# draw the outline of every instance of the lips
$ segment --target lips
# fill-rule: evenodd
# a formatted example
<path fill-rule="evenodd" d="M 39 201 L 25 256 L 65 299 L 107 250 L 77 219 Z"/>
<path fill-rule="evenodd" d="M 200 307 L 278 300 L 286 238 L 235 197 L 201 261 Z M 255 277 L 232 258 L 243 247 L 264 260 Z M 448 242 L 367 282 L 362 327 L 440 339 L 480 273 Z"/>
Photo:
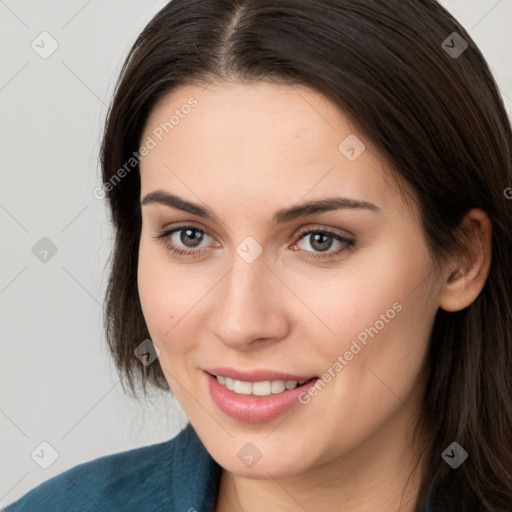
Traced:
<path fill-rule="evenodd" d="M 308 381 L 318 376 L 310 374 L 304 374 L 284 373 L 280 371 L 273 370 L 257 369 L 243 371 L 239 369 L 224 367 L 213 367 L 211 368 L 206 368 L 205 371 L 214 377 L 218 375 L 241 381 L 255 383 L 253 382 L 272 381 L 280 380 L 285 381 Z"/>
<path fill-rule="evenodd" d="M 301 403 L 299 398 L 302 393 L 307 393 L 309 388 L 315 385 L 319 378 L 295 374 L 278 372 L 269 370 L 256 370 L 249 372 L 244 372 L 230 368 L 210 368 L 204 372 L 205 384 L 212 400 L 223 413 L 239 421 L 249 423 L 258 423 L 270 421 L 286 413 Z M 228 389 L 217 380 L 218 375 L 248 383 L 267 381 L 305 380 L 305 383 L 293 389 L 286 389 L 280 393 L 263 396 L 258 396 L 236 393 Z"/>

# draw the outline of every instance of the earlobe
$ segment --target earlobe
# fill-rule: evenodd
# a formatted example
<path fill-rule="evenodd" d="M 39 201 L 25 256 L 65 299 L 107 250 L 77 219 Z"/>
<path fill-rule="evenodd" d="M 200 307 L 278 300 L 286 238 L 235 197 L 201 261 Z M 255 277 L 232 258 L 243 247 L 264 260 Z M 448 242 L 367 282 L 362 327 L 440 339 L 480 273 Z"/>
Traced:
<path fill-rule="evenodd" d="M 484 286 L 490 269 L 492 246 L 492 225 L 486 213 L 480 209 L 473 209 L 467 213 L 463 221 L 467 226 L 468 240 L 467 244 L 459 258 L 450 268 L 439 298 L 439 306 L 444 310 L 450 312 L 459 311 L 470 305 L 478 297 Z"/>

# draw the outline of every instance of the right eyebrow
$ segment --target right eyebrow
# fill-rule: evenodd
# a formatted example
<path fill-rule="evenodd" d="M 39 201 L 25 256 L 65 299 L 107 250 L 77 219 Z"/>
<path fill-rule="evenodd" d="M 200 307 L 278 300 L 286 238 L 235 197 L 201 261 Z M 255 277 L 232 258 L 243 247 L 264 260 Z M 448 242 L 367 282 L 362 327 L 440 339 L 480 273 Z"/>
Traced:
<path fill-rule="evenodd" d="M 288 222 L 295 219 L 318 213 L 343 209 L 360 209 L 379 212 L 380 208 L 373 204 L 368 202 L 344 197 L 332 197 L 323 199 L 310 201 L 290 207 L 278 210 L 273 217 L 273 223 L 275 224 Z M 209 209 L 198 204 L 186 200 L 174 194 L 168 193 L 162 190 L 157 190 L 147 194 L 141 202 L 141 205 L 155 204 L 161 204 L 184 211 L 208 220 L 215 221 L 219 220 L 217 216 Z"/>

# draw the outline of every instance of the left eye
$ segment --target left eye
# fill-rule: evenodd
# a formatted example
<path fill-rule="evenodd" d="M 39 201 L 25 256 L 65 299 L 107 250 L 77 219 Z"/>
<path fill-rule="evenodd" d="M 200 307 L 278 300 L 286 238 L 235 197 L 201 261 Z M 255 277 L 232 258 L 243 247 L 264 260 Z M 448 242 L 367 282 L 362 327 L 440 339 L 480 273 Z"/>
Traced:
<path fill-rule="evenodd" d="M 347 244 L 351 245 L 353 241 L 349 239 L 335 233 L 328 231 L 307 231 L 300 236 L 299 241 L 300 243 L 305 239 L 309 240 L 309 244 L 315 251 L 324 252 L 328 251 L 332 246 L 336 242 L 341 245 Z M 332 251 L 336 254 L 339 250 Z"/>
<path fill-rule="evenodd" d="M 169 230 L 165 231 L 154 237 L 164 243 L 167 249 L 178 255 L 185 256 L 198 256 L 207 248 L 199 245 L 207 238 L 214 239 L 204 231 L 192 226 L 182 226 Z M 334 232 L 322 230 L 311 230 L 300 233 L 298 240 L 291 248 L 297 247 L 303 240 L 308 239 L 313 251 L 302 249 L 302 251 L 308 254 L 304 257 L 313 258 L 328 258 L 340 253 L 350 248 L 355 245 L 355 241 L 351 239 Z M 336 250 L 329 251 L 335 242 L 340 246 Z"/>
<path fill-rule="evenodd" d="M 310 247 L 313 247 L 314 251 L 305 251 L 313 253 L 307 256 L 309 257 L 316 258 L 329 257 L 338 254 L 351 247 L 355 244 L 355 241 L 339 234 L 330 231 L 318 230 L 310 230 L 300 234 L 298 243 L 294 245 L 299 245 L 304 239 L 309 240 Z M 339 245 L 338 249 L 328 252 L 329 250 L 335 242 Z M 325 256 L 321 253 L 327 253 Z"/>

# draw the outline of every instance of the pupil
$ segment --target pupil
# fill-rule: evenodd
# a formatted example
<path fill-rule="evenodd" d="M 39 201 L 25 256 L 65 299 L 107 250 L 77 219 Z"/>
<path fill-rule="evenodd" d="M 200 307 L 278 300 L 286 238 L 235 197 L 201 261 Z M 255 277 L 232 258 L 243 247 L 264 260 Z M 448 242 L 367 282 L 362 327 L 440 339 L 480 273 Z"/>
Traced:
<path fill-rule="evenodd" d="M 313 234 L 313 241 L 311 244 L 315 249 L 320 251 L 324 251 L 330 248 L 332 244 L 332 240 L 330 236 L 324 234 L 316 233 L 317 234 Z M 325 246 L 326 240 L 331 242 L 326 245 Z"/>
<path fill-rule="evenodd" d="M 187 229 L 181 231 L 180 241 L 182 242 L 186 245 L 188 245 L 188 241 L 189 243 L 191 238 L 193 243 L 188 246 L 195 246 L 199 245 L 202 239 L 203 234 L 197 230 L 195 229 Z M 196 235 L 195 237 L 193 234 L 194 232 Z M 190 238 L 186 239 L 185 236 Z"/>

